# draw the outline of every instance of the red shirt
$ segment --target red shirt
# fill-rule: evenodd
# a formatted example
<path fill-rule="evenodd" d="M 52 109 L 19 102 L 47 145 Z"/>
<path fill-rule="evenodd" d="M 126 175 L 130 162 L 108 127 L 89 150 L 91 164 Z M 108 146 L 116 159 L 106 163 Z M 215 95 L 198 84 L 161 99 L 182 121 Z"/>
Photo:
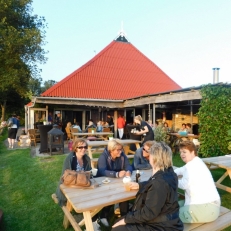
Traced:
<path fill-rule="evenodd" d="M 124 128 L 125 126 L 125 121 L 123 117 L 119 117 L 117 120 L 117 128 Z"/>

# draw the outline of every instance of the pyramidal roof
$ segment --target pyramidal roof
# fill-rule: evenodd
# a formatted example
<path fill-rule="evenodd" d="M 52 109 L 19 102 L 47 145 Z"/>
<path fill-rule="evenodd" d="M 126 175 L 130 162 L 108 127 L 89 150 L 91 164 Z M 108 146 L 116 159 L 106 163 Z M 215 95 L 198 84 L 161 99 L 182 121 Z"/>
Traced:
<path fill-rule="evenodd" d="M 103 99 L 119 100 L 131 98 L 149 94 L 154 94 L 168 91 L 181 89 L 181 87 L 176 83 L 156 65 L 128 41 L 124 34 L 120 35 L 89 61 L 78 69 L 50 88 L 43 93 L 42 96 L 51 97 L 78 98 Z"/>

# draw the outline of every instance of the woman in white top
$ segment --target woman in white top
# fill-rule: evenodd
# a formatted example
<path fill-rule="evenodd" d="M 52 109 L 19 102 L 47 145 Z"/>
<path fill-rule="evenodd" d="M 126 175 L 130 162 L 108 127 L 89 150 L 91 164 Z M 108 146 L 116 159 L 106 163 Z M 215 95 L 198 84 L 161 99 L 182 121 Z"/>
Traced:
<path fill-rule="evenodd" d="M 211 174 L 209 170 L 202 160 L 197 156 L 197 152 L 196 147 L 193 142 L 189 141 L 182 141 L 179 146 L 181 159 L 187 164 L 182 167 L 175 169 L 175 173 L 179 176 L 183 176 L 178 180 L 178 187 L 185 191 L 185 201 L 180 201 L 180 219 L 185 223 L 202 223 L 209 222 L 213 221 L 217 219 L 220 213 L 220 197 L 215 186 L 214 181 Z"/>

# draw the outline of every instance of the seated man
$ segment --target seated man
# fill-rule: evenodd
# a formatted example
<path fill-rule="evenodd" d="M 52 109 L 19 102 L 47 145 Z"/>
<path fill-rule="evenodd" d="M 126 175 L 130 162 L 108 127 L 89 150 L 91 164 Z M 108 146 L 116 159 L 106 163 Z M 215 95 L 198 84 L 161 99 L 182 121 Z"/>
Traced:
<path fill-rule="evenodd" d="M 144 170 L 146 169 L 150 169 L 152 168 L 149 162 L 150 150 L 150 149 L 154 142 L 152 141 L 146 141 L 142 147 L 136 150 L 134 157 L 134 163 L 133 161 L 134 169 Z"/>
<path fill-rule="evenodd" d="M 87 133 L 89 128 L 96 128 L 96 125 L 94 124 L 92 119 L 89 119 L 89 123 L 85 130 L 86 134 Z"/>
<path fill-rule="evenodd" d="M 193 142 L 189 141 L 182 141 L 179 145 L 181 159 L 186 163 L 183 167 L 178 168 L 174 170 L 177 175 L 183 177 L 178 179 L 178 187 L 185 191 L 185 201 L 179 201 L 180 208 L 180 212 L 179 214 L 180 218 L 183 223 L 200 223 L 211 222 L 217 219 L 220 213 L 220 197 L 218 193 L 212 177 L 211 173 L 207 167 L 201 159 L 197 155 L 197 150 Z"/>
<path fill-rule="evenodd" d="M 131 176 L 132 172 L 132 167 L 129 163 L 129 161 L 127 157 L 124 153 L 122 144 L 121 144 L 119 139 L 115 139 L 109 141 L 107 146 L 104 151 L 100 156 L 98 162 L 98 176 L 104 176 L 112 178 L 122 178 L 126 176 Z M 119 204 L 121 216 L 125 215 L 128 211 L 128 207 L 129 205 L 128 201 Z M 102 211 L 100 217 L 103 218 L 109 218 L 109 213 L 111 206 L 106 206 Z"/>

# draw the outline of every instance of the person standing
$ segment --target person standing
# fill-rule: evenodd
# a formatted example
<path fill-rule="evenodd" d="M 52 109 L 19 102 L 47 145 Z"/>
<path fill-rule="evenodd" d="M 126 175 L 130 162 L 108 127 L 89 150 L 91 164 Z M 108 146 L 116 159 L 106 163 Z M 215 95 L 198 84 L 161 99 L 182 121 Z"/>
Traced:
<path fill-rule="evenodd" d="M 59 126 L 59 129 L 62 129 L 62 126 L 61 115 L 62 114 L 58 113 L 55 119 L 55 124 Z"/>
<path fill-rule="evenodd" d="M 133 134 L 138 135 L 143 135 L 144 139 L 143 140 L 142 146 L 146 141 L 150 140 L 154 140 L 154 133 L 152 128 L 147 122 L 143 121 L 141 116 L 139 115 L 137 115 L 136 117 L 135 115 L 134 122 L 139 125 L 139 131 L 137 131 Z"/>
<path fill-rule="evenodd" d="M 16 138 L 15 143 L 18 139 L 19 141 L 19 135 L 17 135 L 20 125 L 20 116 L 18 116 L 16 117 L 17 123 L 17 127 Z"/>
<path fill-rule="evenodd" d="M 49 121 L 51 125 L 53 123 L 53 119 L 52 114 L 50 111 L 48 114 L 48 123 Z"/>
<path fill-rule="evenodd" d="M 120 113 L 117 120 L 117 125 L 119 137 L 121 140 L 123 137 L 125 124 L 125 120 L 121 115 Z"/>
<path fill-rule="evenodd" d="M 8 138 L 9 148 L 13 149 L 15 140 L 16 139 L 17 127 L 17 122 L 18 124 L 16 117 L 15 113 L 14 115 L 13 113 L 12 118 L 8 119 L 12 121 L 12 122 L 11 126 L 8 129 Z"/>

